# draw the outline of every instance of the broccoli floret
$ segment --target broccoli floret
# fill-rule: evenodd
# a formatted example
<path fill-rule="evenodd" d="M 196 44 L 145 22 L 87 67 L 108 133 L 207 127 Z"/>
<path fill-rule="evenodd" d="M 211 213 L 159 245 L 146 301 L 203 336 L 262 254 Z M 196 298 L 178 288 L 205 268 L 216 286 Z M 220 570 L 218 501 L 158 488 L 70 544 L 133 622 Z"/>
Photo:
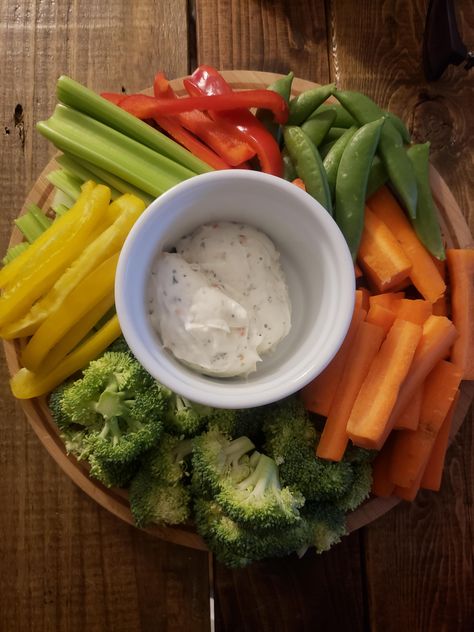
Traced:
<path fill-rule="evenodd" d="M 282 484 L 299 490 L 308 501 L 331 501 L 342 497 L 350 490 L 354 477 L 351 463 L 346 461 L 332 462 L 315 457 L 315 449 L 317 442 L 317 434 L 301 402 L 294 396 L 269 408 L 264 425 L 265 443 L 266 451 L 278 464 Z"/>
<path fill-rule="evenodd" d="M 311 531 L 310 546 L 314 546 L 317 553 L 321 553 L 329 550 L 332 546 L 340 541 L 341 537 L 347 534 L 345 518 L 345 511 L 331 503 L 318 503 L 308 503 L 303 510 L 303 518 L 307 524 Z"/>
<path fill-rule="evenodd" d="M 130 507 L 136 524 L 140 527 L 144 527 L 152 523 L 173 525 L 182 523 L 189 519 L 190 511 L 190 495 L 189 488 L 181 484 L 171 485 L 153 477 L 147 469 L 142 467 L 131 483 L 129 493 Z"/>
<path fill-rule="evenodd" d="M 145 526 L 151 523 L 166 524 L 178 524 L 184 522 L 189 518 L 190 510 L 190 492 L 184 481 L 189 471 L 187 460 L 192 450 L 192 440 L 182 440 L 165 433 L 159 445 L 149 452 L 144 458 L 138 474 L 134 478 L 130 486 L 130 505 L 136 524 L 141 527 Z"/>
<path fill-rule="evenodd" d="M 49 397 L 48 404 L 52 417 L 59 429 L 64 430 L 69 428 L 72 422 L 71 418 L 64 412 L 62 404 L 63 403 L 64 393 L 71 383 L 72 382 L 64 382 L 53 390 Z"/>
<path fill-rule="evenodd" d="M 369 497 L 370 492 L 372 485 L 372 466 L 370 462 L 360 462 L 358 463 L 353 463 L 352 467 L 354 475 L 354 481 L 349 491 L 335 502 L 335 506 L 346 512 L 355 510 L 363 501 Z"/>
<path fill-rule="evenodd" d="M 374 459 L 378 452 L 375 450 L 367 449 L 356 446 L 349 442 L 344 454 L 343 459 L 345 461 L 353 463 L 366 463 L 370 462 Z"/>
<path fill-rule="evenodd" d="M 296 524 L 300 519 L 299 509 L 303 506 L 305 500 L 300 493 L 281 486 L 275 461 L 266 455 L 255 452 L 249 462 L 251 470 L 248 476 L 239 482 L 233 481 L 228 478 L 221 482 L 221 489 L 215 499 L 222 507 L 225 513 L 239 524 L 258 529 L 271 529 Z"/>
<path fill-rule="evenodd" d="M 91 453 L 88 459 L 90 466 L 90 475 L 98 480 L 107 487 L 126 487 L 137 472 L 140 464 L 140 462 L 138 458 L 130 462 L 120 463 L 113 461 L 102 459 Z"/>
<path fill-rule="evenodd" d="M 258 437 L 261 431 L 264 415 L 264 411 L 266 407 L 256 407 L 258 408 L 232 410 L 226 409 L 212 409 L 208 416 L 208 428 L 215 428 L 234 439 L 243 436 L 253 439 Z"/>
<path fill-rule="evenodd" d="M 229 480 L 237 484 L 251 473 L 250 456 L 255 447 L 252 441 L 248 437 L 243 437 L 233 440 L 228 436 L 216 429 L 212 429 L 195 439 L 192 459 L 193 473 L 193 488 L 198 495 L 214 495 L 219 493 L 224 482 Z"/>
<path fill-rule="evenodd" d="M 124 463 L 134 460 L 137 456 L 157 443 L 162 431 L 162 420 L 166 410 L 169 391 L 157 383 L 130 354 L 122 352 L 106 352 L 99 359 L 92 361 L 84 371 L 83 377 L 67 385 L 60 393 L 54 401 L 58 421 L 62 426 L 66 420 L 73 424 L 79 424 L 89 428 L 86 440 L 90 445 L 91 453 L 101 460 Z"/>
<path fill-rule="evenodd" d="M 165 425 L 167 432 L 181 436 L 189 437 L 193 437 L 198 434 L 205 428 L 208 414 L 212 411 L 212 408 L 196 403 L 192 402 L 184 397 L 172 392 L 169 402 L 167 413 L 165 419 Z"/>

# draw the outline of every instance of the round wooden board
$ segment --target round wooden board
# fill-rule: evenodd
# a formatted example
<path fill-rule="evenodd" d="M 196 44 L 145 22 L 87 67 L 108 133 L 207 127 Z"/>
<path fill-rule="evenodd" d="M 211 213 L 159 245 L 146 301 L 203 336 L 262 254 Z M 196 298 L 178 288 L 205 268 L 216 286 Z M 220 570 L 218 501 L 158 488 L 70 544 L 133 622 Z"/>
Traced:
<path fill-rule="evenodd" d="M 127 492 L 116 488 L 110 489 L 93 479 L 89 478 L 87 465 L 66 454 L 63 443 L 47 407 L 45 398 L 19 401 L 29 422 L 46 449 L 64 471 L 81 489 L 102 506 L 126 522 L 133 525 L 133 519 L 129 507 Z M 452 194 L 440 174 L 432 167 L 430 175 L 434 197 L 439 210 L 442 229 L 447 245 L 453 247 L 473 247 L 473 241 L 469 228 Z M 353 531 L 368 524 L 384 514 L 399 502 L 397 498 L 383 499 L 375 498 L 368 501 L 348 516 L 348 530 Z M 156 526 L 146 530 L 149 534 L 167 541 L 202 550 L 207 550 L 206 545 L 201 537 L 190 527 L 164 527 Z M 247 89 L 264 88 L 279 76 L 272 73 L 249 71 L 222 71 L 224 76 L 234 89 Z M 29 194 L 20 214 L 24 213 L 29 205 L 33 203 L 48 211 L 52 199 L 53 187 L 46 179 L 46 175 L 57 166 L 54 158 L 42 172 Z M 452 439 L 460 427 L 474 398 L 474 382 L 463 382 L 452 428 Z M 19 356 L 21 341 L 10 342 L 5 340 L 4 347 L 8 367 L 11 376 L 20 369 Z M 296 78 L 293 83 L 293 94 L 315 87 L 314 83 Z M 16 227 L 12 232 L 11 245 L 21 242 L 21 235 Z M 178 94 L 184 94 L 180 78 L 170 83 Z"/>

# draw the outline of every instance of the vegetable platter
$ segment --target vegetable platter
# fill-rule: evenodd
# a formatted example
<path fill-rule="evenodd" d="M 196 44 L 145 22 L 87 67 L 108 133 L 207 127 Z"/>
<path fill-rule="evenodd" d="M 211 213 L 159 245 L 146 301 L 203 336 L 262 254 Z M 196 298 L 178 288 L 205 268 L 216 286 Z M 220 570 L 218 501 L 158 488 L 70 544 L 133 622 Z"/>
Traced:
<path fill-rule="evenodd" d="M 88 475 L 88 466 L 67 454 L 57 428 L 51 416 L 45 396 L 22 400 L 21 404 L 30 424 L 49 453 L 69 477 L 92 498 L 109 511 L 130 524 L 135 524 L 129 508 L 128 492 L 117 488 L 108 488 Z M 438 209 L 443 240 L 449 248 L 470 248 L 473 244 L 469 229 L 455 200 L 440 174 L 431 165 L 430 170 L 430 181 L 434 200 Z M 353 531 L 373 521 L 389 510 L 399 502 L 399 498 L 370 498 L 348 516 L 347 531 Z M 194 548 L 207 550 L 206 544 L 191 526 L 156 526 L 146 528 L 151 535 L 175 543 Z M 249 71 L 223 71 L 222 75 L 234 90 L 264 89 L 279 78 L 277 74 Z M 55 158 L 46 167 L 29 194 L 20 215 L 25 213 L 32 203 L 47 213 L 52 205 L 54 187 L 47 179 L 47 175 L 58 167 Z M 450 441 L 459 429 L 474 397 L 474 383 L 463 381 L 450 432 Z M 9 371 L 12 376 L 20 369 L 20 354 L 25 345 L 23 339 L 12 341 L 5 341 L 4 346 Z M 317 85 L 301 79 L 294 79 L 292 86 L 292 97 L 313 88 Z M 179 97 L 185 93 L 181 79 L 177 79 L 169 83 Z M 15 228 L 9 245 L 15 245 L 21 241 L 21 233 Z M 147 90 L 145 94 L 153 93 Z"/>

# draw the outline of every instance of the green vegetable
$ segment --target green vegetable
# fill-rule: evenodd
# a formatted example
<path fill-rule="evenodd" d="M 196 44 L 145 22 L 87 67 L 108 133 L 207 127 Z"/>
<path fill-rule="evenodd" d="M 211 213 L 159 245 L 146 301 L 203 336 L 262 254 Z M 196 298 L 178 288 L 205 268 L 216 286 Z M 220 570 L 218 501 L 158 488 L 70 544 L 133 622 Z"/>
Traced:
<path fill-rule="evenodd" d="M 398 116 L 391 112 L 385 111 L 384 114 L 387 119 L 390 120 L 394 127 L 400 134 L 405 144 L 409 144 L 411 141 L 411 137 L 409 132 L 405 124 Z"/>
<path fill-rule="evenodd" d="M 50 401 L 50 406 L 56 423 L 63 428 L 68 425 L 78 425 L 86 427 L 88 431 L 85 440 L 88 450 L 88 455 L 94 455 L 98 460 L 122 464 L 131 462 L 145 451 L 153 447 L 159 439 L 162 432 L 164 416 L 169 396 L 169 391 L 157 383 L 129 353 L 106 352 L 99 358 L 91 362 L 84 371 L 82 377 L 53 392 Z"/>
<path fill-rule="evenodd" d="M 37 239 L 51 224 L 52 220 L 45 215 L 40 208 L 33 204 L 28 207 L 27 212 L 14 220 L 14 222 L 28 242 L 31 243 Z"/>
<path fill-rule="evenodd" d="M 69 173 L 63 169 L 57 169 L 59 170 L 54 170 L 48 173 L 46 177 L 49 182 L 68 197 L 68 202 L 69 206 L 72 206 L 74 202 L 78 199 L 81 193 L 81 187 L 84 181 L 73 174 Z"/>
<path fill-rule="evenodd" d="M 356 131 L 357 127 L 353 126 L 346 130 L 344 134 L 335 141 L 324 158 L 323 163 L 327 176 L 328 183 L 332 198 L 334 201 L 335 195 L 337 173 L 343 153 L 347 145 Z"/>
<path fill-rule="evenodd" d="M 429 177 L 429 143 L 412 145 L 406 152 L 413 166 L 417 182 L 418 190 L 418 201 L 417 205 L 416 218 L 411 218 L 411 221 L 417 235 L 423 244 L 432 255 L 441 260 L 446 258 L 438 217 L 437 210 L 432 195 Z"/>
<path fill-rule="evenodd" d="M 329 85 L 320 86 L 316 88 L 305 91 L 291 100 L 289 104 L 289 115 L 287 123 L 289 125 L 300 125 L 329 97 L 335 92 L 335 84 L 327 84 Z"/>
<path fill-rule="evenodd" d="M 286 148 L 284 148 L 282 152 L 283 170 L 283 175 L 284 179 L 291 182 L 298 177 L 295 167 L 291 158 Z"/>
<path fill-rule="evenodd" d="M 196 157 L 177 143 L 146 123 L 138 119 L 79 83 L 66 76 L 61 76 L 57 82 L 57 98 L 63 103 L 97 121 L 101 122 L 128 137 L 164 156 L 168 157 L 171 161 L 182 165 L 195 174 L 212 171 L 211 167 Z"/>
<path fill-rule="evenodd" d="M 329 108 L 324 111 L 312 116 L 312 117 L 303 123 L 301 127 L 316 147 L 318 147 L 325 138 L 335 119 L 336 115 L 336 111 Z"/>
<path fill-rule="evenodd" d="M 13 246 L 9 247 L 5 255 L 2 260 L 2 263 L 5 265 L 13 260 L 28 248 L 29 245 L 28 242 L 22 242 Z"/>
<path fill-rule="evenodd" d="M 332 127 L 328 132 L 325 138 L 325 141 L 328 142 L 334 141 L 338 139 L 342 136 L 343 136 L 347 129 L 348 128 L 338 127 Z"/>
<path fill-rule="evenodd" d="M 369 174 L 367 185 L 366 200 L 372 195 L 382 186 L 386 183 L 388 179 L 388 175 L 384 165 L 380 158 L 376 155 L 373 159 Z"/>
<path fill-rule="evenodd" d="M 320 105 L 311 115 L 308 120 L 311 120 L 320 113 L 321 113 L 327 110 L 331 110 L 335 112 L 336 116 L 335 115 L 334 126 L 340 128 L 348 128 L 353 126 L 357 124 L 354 118 L 338 103 L 329 103 Z"/>
<path fill-rule="evenodd" d="M 294 126 L 285 126 L 283 133 L 285 146 L 291 159 L 295 166 L 298 176 L 303 180 L 307 192 L 311 195 L 332 215 L 332 201 L 326 174 L 322 161 L 317 150 L 307 135 L 300 127 Z"/>
<path fill-rule="evenodd" d="M 192 443 L 164 433 L 158 446 L 149 452 L 144 458 L 138 473 L 133 479 L 130 486 L 130 506 L 136 525 L 144 528 L 151 523 L 164 524 L 179 524 L 184 522 L 190 517 L 190 492 L 185 480 L 188 475 L 189 457 L 192 451 Z"/>
<path fill-rule="evenodd" d="M 292 397 L 268 409 L 267 420 L 264 424 L 265 444 L 265 452 L 272 457 L 279 466 L 280 477 L 282 484 L 301 492 L 307 501 L 319 501 L 324 502 L 335 501 L 346 495 L 350 490 L 354 481 L 354 473 L 351 463 L 345 461 L 337 462 L 332 462 L 315 457 L 315 447 L 317 443 L 317 434 L 302 404 L 297 398 Z"/>
<path fill-rule="evenodd" d="M 336 183 L 336 194 L 335 217 L 338 225 L 344 235 L 354 260 L 356 259 L 364 224 L 364 213 L 368 178 L 373 159 L 378 145 L 385 119 L 383 118 L 363 126 L 354 134 L 345 148 L 338 169 Z"/>
<path fill-rule="evenodd" d="M 274 114 L 270 110 L 258 108 L 256 112 L 256 116 L 274 137 L 278 143 L 281 141 L 281 127 L 275 120 Z M 289 101 L 294 74 L 295 73 L 291 72 L 285 76 L 278 79 L 267 87 L 268 90 L 271 90 L 279 94 L 284 98 L 288 104 Z"/>
<path fill-rule="evenodd" d="M 417 195 L 417 185 L 415 175 L 410 161 L 406 154 L 402 137 L 399 132 L 394 126 L 392 120 L 388 120 L 384 126 L 380 137 L 379 152 L 383 161 L 391 182 L 402 200 L 410 216 L 416 217 Z M 383 110 L 364 94 L 348 91 L 337 91 L 333 94 L 358 122 L 362 125 L 378 120 L 384 115 Z"/>
<path fill-rule="evenodd" d="M 300 492 L 282 486 L 279 479 L 278 468 L 274 460 L 266 455 L 254 452 L 249 460 L 250 470 L 249 474 L 241 481 L 236 481 L 226 477 L 220 484 L 220 490 L 215 499 L 223 509 L 224 513 L 241 525 L 256 529 L 269 528 L 279 528 L 293 525 L 300 520 L 299 510 L 303 505 L 305 500 Z"/>
<path fill-rule="evenodd" d="M 59 149 L 77 158 L 85 160 L 98 167 L 115 175 L 138 188 L 155 197 L 182 181 L 195 175 L 192 171 L 102 123 L 64 105 L 57 105 L 53 115 L 46 121 L 37 123 L 37 129 Z"/>
<path fill-rule="evenodd" d="M 189 437 L 199 434 L 205 427 L 208 415 L 212 409 L 192 402 L 177 394 L 173 393 L 170 397 L 168 411 L 165 420 L 165 425 L 168 432 Z"/>

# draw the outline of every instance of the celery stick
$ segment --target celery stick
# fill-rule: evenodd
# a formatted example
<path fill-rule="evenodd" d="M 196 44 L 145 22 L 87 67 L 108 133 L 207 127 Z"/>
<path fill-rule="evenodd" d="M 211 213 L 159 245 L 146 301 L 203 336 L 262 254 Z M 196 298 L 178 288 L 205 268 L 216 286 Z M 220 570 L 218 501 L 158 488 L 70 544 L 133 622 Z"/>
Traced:
<path fill-rule="evenodd" d="M 50 183 L 65 194 L 74 202 L 77 200 L 81 192 L 81 186 L 83 183 L 80 179 L 66 173 L 63 169 L 60 169 L 49 172 L 46 177 Z"/>
<path fill-rule="evenodd" d="M 64 105 L 57 105 L 52 117 L 46 121 L 37 124 L 37 129 L 60 149 L 65 152 L 89 162 L 112 173 L 149 194 L 156 197 L 178 183 L 194 175 L 192 172 L 178 164 L 99 122 Z"/>
<path fill-rule="evenodd" d="M 55 160 L 62 165 L 66 170 L 75 174 L 78 176 L 83 173 L 89 173 L 88 179 L 94 179 L 98 182 L 102 182 L 111 188 L 112 192 L 112 199 L 115 199 L 114 194 L 116 190 L 117 197 L 124 193 L 130 193 L 135 195 L 140 198 L 148 205 L 152 202 L 154 198 L 143 191 L 114 175 L 82 159 L 64 154 Z"/>
<path fill-rule="evenodd" d="M 60 206 L 68 210 L 75 204 L 75 200 L 61 190 L 56 187 L 52 204 L 52 208 L 57 214 L 56 207 Z"/>
<path fill-rule="evenodd" d="M 70 207 L 60 203 L 56 204 L 53 202 L 52 208 L 56 215 L 59 216 L 63 215 L 64 213 L 68 211 Z"/>
<path fill-rule="evenodd" d="M 29 242 L 22 242 L 16 245 L 9 247 L 5 255 L 2 260 L 2 263 L 5 265 L 11 262 L 25 250 L 29 247 Z"/>
<path fill-rule="evenodd" d="M 45 230 L 35 217 L 29 211 L 27 213 L 21 216 L 14 220 L 14 222 L 28 242 L 31 243 L 41 235 Z"/>
<path fill-rule="evenodd" d="M 30 204 L 28 207 L 28 211 L 36 220 L 41 227 L 45 230 L 50 226 L 53 220 L 45 215 L 41 208 L 34 204 Z"/>
<path fill-rule="evenodd" d="M 184 148 L 157 130 L 103 98 L 94 92 L 67 76 L 61 76 L 57 82 L 57 96 L 60 101 L 84 113 L 114 129 L 166 156 L 172 160 L 188 168 L 196 174 L 212 171 L 213 169 Z"/>

